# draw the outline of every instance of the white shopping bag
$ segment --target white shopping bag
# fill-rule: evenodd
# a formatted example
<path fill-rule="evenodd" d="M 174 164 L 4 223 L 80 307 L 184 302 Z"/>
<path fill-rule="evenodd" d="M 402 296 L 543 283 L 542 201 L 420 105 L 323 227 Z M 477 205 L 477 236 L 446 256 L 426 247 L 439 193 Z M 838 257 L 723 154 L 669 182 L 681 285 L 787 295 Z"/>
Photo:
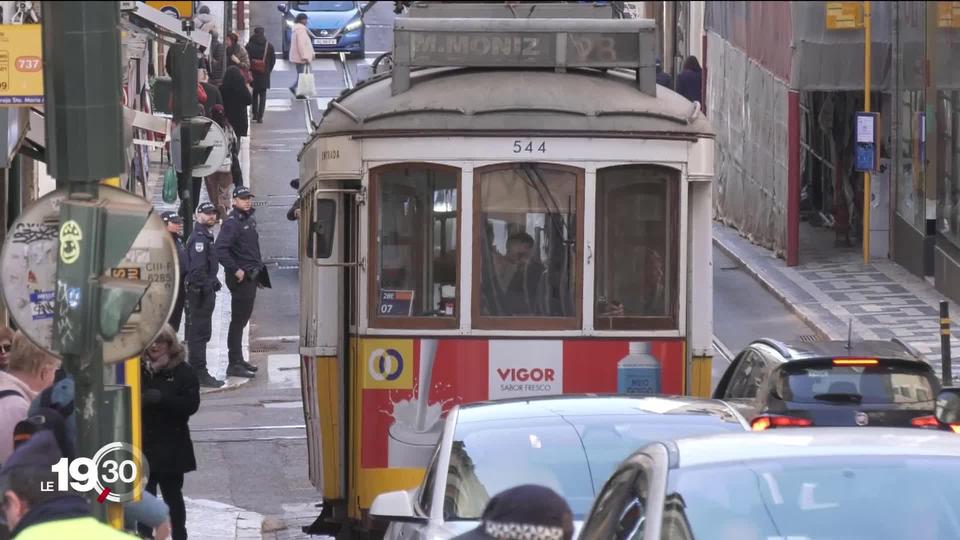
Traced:
<path fill-rule="evenodd" d="M 296 97 L 313 97 L 316 95 L 315 82 L 311 66 L 307 64 L 304 71 L 299 74 L 296 89 Z"/>

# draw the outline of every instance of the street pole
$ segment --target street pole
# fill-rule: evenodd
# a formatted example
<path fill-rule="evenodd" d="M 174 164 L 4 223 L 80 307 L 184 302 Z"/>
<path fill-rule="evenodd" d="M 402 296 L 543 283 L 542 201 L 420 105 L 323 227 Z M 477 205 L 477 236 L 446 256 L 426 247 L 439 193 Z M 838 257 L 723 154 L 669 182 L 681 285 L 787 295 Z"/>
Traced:
<path fill-rule="evenodd" d="M 92 457 L 105 442 L 98 418 L 104 399 L 104 372 L 101 340 L 97 338 L 101 288 L 97 286 L 104 249 L 105 218 L 96 205 L 101 179 L 119 176 L 123 170 L 123 136 L 122 129 L 119 21 L 119 2 L 50 2 L 45 4 L 43 16 L 44 85 L 46 117 L 45 124 L 49 171 L 59 184 L 65 186 L 69 194 L 61 205 L 54 336 L 54 349 L 60 353 L 67 371 L 74 377 L 76 388 L 77 449 L 80 456 Z M 105 520 L 107 506 L 95 503 L 90 505 L 99 520 Z M 97 58 L 97 69 L 77 69 L 76 66 L 88 66 L 91 58 Z"/>
<path fill-rule="evenodd" d="M 193 216 L 197 202 L 192 197 L 193 186 L 191 150 L 192 142 L 190 126 L 191 119 L 199 114 L 197 87 L 198 83 L 197 74 L 198 67 L 197 48 L 193 42 L 182 40 L 168 50 L 168 54 L 173 56 L 171 77 L 173 82 L 174 104 L 173 116 L 175 121 L 179 122 L 178 128 L 181 136 L 180 169 L 178 176 L 178 188 L 181 200 L 180 212 L 184 222 L 184 234 L 187 238 L 192 230 Z"/>
<path fill-rule="evenodd" d="M 863 1 L 864 35 L 865 42 L 864 49 L 864 112 L 871 112 L 871 10 L 871 1 Z M 864 264 L 869 264 L 870 260 L 871 194 L 871 174 L 868 170 L 864 172 L 863 193 L 863 258 Z M 875 159 L 879 159 L 879 148 L 877 148 Z"/>
<path fill-rule="evenodd" d="M 949 301 L 940 301 L 941 355 L 942 379 L 943 386 L 952 386 L 952 369 L 951 346 L 950 337 L 951 339 L 951 322 L 949 312 Z"/>

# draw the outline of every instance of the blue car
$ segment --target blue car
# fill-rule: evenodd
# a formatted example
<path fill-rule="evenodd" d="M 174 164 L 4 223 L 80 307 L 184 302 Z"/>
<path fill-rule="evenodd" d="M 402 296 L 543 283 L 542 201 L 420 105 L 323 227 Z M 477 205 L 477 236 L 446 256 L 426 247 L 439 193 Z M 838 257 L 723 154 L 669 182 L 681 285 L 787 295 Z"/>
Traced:
<path fill-rule="evenodd" d="M 302 13 L 308 16 L 307 26 L 310 31 L 314 49 L 316 53 L 335 53 L 344 52 L 355 58 L 364 56 L 364 27 L 360 2 L 354 1 L 294 1 L 279 4 L 278 9 L 282 14 L 282 52 L 285 59 L 289 58 L 292 30 L 296 17 Z"/>

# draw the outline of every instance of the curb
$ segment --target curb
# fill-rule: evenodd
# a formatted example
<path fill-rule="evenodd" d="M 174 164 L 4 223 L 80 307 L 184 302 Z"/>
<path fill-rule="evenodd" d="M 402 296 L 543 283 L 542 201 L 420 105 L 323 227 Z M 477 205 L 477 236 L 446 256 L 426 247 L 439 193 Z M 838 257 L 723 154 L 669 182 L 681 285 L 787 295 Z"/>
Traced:
<path fill-rule="evenodd" d="M 772 283 L 735 251 L 715 236 L 713 236 L 713 244 L 721 250 L 726 255 L 731 258 L 741 266 L 765 289 L 780 301 L 786 307 L 799 318 L 816 332 L 818 339 L 828 341 L 832 339 L 827 331 L 815 320 L 801 310 L 793 303 Z"/>

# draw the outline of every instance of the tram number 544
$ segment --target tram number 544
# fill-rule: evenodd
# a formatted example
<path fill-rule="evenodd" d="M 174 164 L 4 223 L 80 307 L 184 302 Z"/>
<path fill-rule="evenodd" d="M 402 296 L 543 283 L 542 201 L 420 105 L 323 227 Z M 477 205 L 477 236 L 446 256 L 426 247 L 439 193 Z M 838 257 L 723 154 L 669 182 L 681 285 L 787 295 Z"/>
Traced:
<path fill-rule="evenodd" d="M 517 154 L 522 153 L 532 153 L 537 152 L 542 153 L 546 153 L 546 145 L 545 141 L 519 140 L 520 139 L 513 141 L 513 153 Z"/>

